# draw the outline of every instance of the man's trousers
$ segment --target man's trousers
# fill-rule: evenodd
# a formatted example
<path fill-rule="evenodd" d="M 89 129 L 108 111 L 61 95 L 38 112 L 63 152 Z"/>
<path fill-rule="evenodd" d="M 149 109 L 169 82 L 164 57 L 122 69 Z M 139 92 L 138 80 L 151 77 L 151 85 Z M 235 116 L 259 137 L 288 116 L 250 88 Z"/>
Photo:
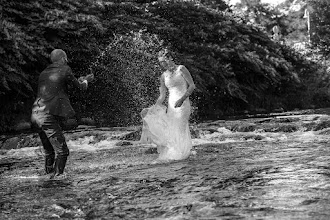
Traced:
<path fill-rule="evenodd" d="M 64 119 L 63 117 L 53 115 L 46 112 L 42 110 L 38 110 L 34 109 L 31 116 L 31 120 L 33 127 L 37 131 L 39 135 L 44 149 L 45 155 L 45 167 L 46 173 L 50 173 L 55 171 L 58 175 L 63 173 L 67 158 L 69 154 L 69 150 L 67 146 L 65 138 L 62 131 L 62 123 Z"/>

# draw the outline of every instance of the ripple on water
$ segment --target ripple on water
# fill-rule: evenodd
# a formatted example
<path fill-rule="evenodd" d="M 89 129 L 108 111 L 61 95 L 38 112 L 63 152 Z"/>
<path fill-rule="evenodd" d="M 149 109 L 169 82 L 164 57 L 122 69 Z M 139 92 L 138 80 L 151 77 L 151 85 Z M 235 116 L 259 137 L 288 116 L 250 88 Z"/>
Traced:
<path fill-rule="evenodd" d="M 0 218 L 5 219 L 10 215 L 15 219 L 32 217 L 49 218 L 56 215 L 60 218 L 72 218 L 76 215 L 86 219 L 200 219 L 328 219 L 330 215 L 330 149 L 328 145 L 329 137 L 311 132 L 305 134 L 297 132 L 288 134 L 256 133 L 253 134 L 273 138 L 248 141 L 242 141 L 243 134 L 231 135 L 233 142 L 221 142 L 204 139 L 194 139 L 194 150 L 198 153 L 186 160 L 166 163 L 150 164 L 158 154 L 144 154 L 145 146 L 128 146 L 114 147 L 114 142 L 94 143 L 92 139 L 76 140 L 69 143 L 73 149 L 67 169 L 71 175 L 66 181 L 42 181 L 35 177 L 35 169 L 42 167 L 42 158 L 35 162 L 29 161 L 25 164 L 20 160 L 16 163 L 16 167 L 5 171 L 0 180 L 0 206 L 4 212 L 0 213 Z"/>

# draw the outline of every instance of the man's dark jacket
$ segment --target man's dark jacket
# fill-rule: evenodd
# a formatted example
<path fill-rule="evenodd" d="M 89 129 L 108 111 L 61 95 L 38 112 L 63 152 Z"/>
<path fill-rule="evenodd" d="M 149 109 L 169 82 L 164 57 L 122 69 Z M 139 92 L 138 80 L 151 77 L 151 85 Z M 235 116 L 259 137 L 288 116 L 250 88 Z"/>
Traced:
<path fill-rule="evenodd" d="M 67 91 L 68 89 L 68 85 L 71 85 L 81 89 L 87 89 L 87 84 L 79 82 L 74 76 L 70 67 L 65 64 L 54 63 L 50 65 L 40 74 L 38 82 L 38 94 L 36 99 L 33 105 L 33 111 L 43 111 L 53 115 L 64 117 L 68 118 L 74 116 L 75 112 L 70 103 Z"/>

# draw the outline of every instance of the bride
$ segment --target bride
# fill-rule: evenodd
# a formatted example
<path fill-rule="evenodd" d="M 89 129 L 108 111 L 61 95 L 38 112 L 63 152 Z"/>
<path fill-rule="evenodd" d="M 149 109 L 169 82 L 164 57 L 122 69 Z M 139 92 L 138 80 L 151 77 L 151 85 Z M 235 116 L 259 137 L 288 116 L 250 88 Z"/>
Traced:
<path fill-rule="evenodd" d="M 158 59 L 161 66 L 165 68 L 166 71 L 161 74 L 160 81 L 160 95 L 155 104 L 149 108 L 142 110 L 141 115 L 143 119 L 143 128 L 140 143 L 153 143 L 157 145 L 157 150 L 159 154 L 157 161 L 164 161 L 185 159 L 190 155 L 192 144 L 189 126 L 189 119 L 191 111 L 191 106 L 189 97 L 195 88 L 195 85 L 190 73 L 185 66 L 176 64 L 173 60 L 172 56 L 168 50 L 166 50 L 159 52 Z M 169 92 L 168 103 L 167 107 L 163 105 L 167 91 Z"/>

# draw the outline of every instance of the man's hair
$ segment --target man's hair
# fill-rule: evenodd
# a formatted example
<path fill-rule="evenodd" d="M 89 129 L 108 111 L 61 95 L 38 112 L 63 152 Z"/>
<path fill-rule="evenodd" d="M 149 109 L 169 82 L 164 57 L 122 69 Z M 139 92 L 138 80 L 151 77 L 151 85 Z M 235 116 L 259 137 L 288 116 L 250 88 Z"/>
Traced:
<path fill-rule="evenodd" d="M 51 52 L 50 56 L 50 60 L 51 58 L 52 63 L 58 62 L 61 58 L 67 58 L 67 56 L 65 52 L 61 49 L 55 49 Z"/>

